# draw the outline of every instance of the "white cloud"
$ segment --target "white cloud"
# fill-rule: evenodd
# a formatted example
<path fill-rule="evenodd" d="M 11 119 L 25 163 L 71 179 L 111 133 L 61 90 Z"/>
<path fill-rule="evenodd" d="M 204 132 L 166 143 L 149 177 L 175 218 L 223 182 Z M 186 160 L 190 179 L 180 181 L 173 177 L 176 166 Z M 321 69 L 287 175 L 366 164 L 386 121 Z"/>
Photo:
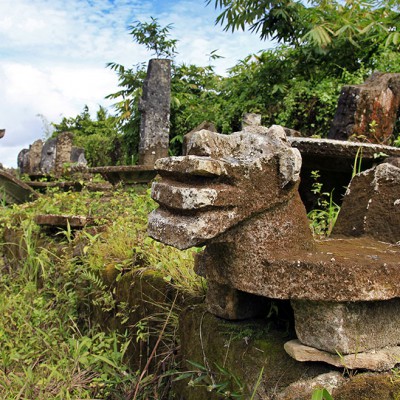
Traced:
<path fill-rule="evenodd" d="M 117 79 L 114 72 L 105 68 L 105 64 L 111 61 L 128 66 L 150 59 L 150 55 L 145 49 L 134 42 L 128 33 L 127 27 L 137 20 L 149 20 L 150 16 L 157 17 L 162 25 L 173 23 L 172 37 L 179 39 L 177 61 L 205 65 L 209 62 L 207 54 L 216 49 L 226 58 L 213 61 L 218 73 L 223 73 L 241 58 L 264 47 L 262 42 L 248 33 L 237 32 L 233 35 L 222 31 L 221 27 L 213 26 L 217 13 L 212 6 L 206 7 L 201 0 L 68 0 L 24 0 L 0 1 L 0 120 L 0 128 L 7 128 L 6 136 L 0 140 L 0 162 L 8 166 L 15 166 L 19 150 L 43 136 L 41 119 L 36 116 L 41 114 L 50 121 L 59 122 L 62 116 L 74 116 L 81 112 L 85 104 L 94 112 L 98 104 L 107 105 L 104 96 L 117 90 Z"/>

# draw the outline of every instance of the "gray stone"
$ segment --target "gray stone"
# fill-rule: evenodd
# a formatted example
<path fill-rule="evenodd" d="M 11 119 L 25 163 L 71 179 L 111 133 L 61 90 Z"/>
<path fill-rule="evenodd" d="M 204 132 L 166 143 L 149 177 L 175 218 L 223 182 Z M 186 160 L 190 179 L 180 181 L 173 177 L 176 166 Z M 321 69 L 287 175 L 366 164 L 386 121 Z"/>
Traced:
<path fill-rule="evenodd" d="M 149 61 L 147 76 L 144 82 L 143 90 L 143 94 L 139 104 L 139 110 L 141 114 L 139 156 L 139 164 L 149 166 L 153 166 L 157 159 L 168 156 L 169 140 L 169 130 L 171 79 L 171 61 L 164 59 L 154 59 Z"/>
<path fill-rule="evenodd" d="M 311 399 L 314 390 L 320 388 L 325 388 L 330 394 L 335 389 L 343 385 L 346 381 L 342 373 L 335 371 L 316 376 L 315 378 L 307 379 L 302 379 L 291 384 L 276 396 L 275 400 L 288 400 Z M 285 350 L 287 346 L 289 349 L 288 353 L 294 358 L 293 353 L 297 356 L 297 347 L 295 350 L 296 352 L 292 351 L 292 342 L 298 342 L 300 347 L 302 345 L 297 341 L 293 341 L 285 344 Z M 300 361 L 305 361 L 301 359 Z M 304 357 L 297 357 L 302 358 Z"/>
<path fill-rule="evenodd" d="M 334 235 L 355 236 L 367 235 L 375 238 L 375 239 L 393 243 L 400 241 L 400 168 L 392 164 L 384 163 L 355 176 L 348 187 L 336 224 L 333 231 Z"/>
<path fill-rule="evenodd" d="M 85 152 L 83 148 L 73 146 L 71 150 L 70 162 L 73 163 L 75 163 L 86 166 L 87 165 L 87 161 L 85 157 Z"/>
<path fill-rule="evenodd" d="M 240 132 L 230 135 L 222 135 L 204 130 L 195 133 L 189 144 L 189 155 L 158 160 L 155 167 L 164 179 L 161 183 L 154 183 L 152 189 L 154 199 L 159 202 L 161 207 L 149 216 L 149 231 L 151 236 L 182 249 L 203 244 L 204 242 L 216 237 L 241 221 L 284 203 L 295 196 L 301 162 L 301 158 L 297 150 L 291 148 L 282 137 L 282 132 L 257 126 L 252 128 L 253 132 Z M 307 235 L 302 234 L 302 239 L 311 240 L 307 222 L 302 219 Z M 205 179 L 203 185 L 191 183 L 200 178 Z M 252 201 L 248 202 L 247 193 L 252 193 Z M 188 214 L 178 210 L 197 210 Z M 187 184 L 182 183 L 182 178 L 187 179 Z"/>
<path fill-rule="evenodd" d="M 182 155 L 187 155 L 187 149 L 190 141 L 193 135 L 197 132 L 201 130 L 205 130 L 213 132 L 217 132 L 217 131 L 214 124 L 210 122 L 206 121 L 203 121 L 203 122 L 188 133 L 184 135 L 183 139 L 182 148 Z"/>
<path fill-rule="evenodd" d="M 285 343 L 284 347 L 287 353 L 297 361 L 306 362 L 323 362 L 339 368 L 344 368 L 351 370 L 363 369 L 373 371 L 387 371 L 393 368 L 399 363 L 400 355 L 400 346 L 388 347 L 378 350 L 367 352 L 359 352 L 354 354 L 346 355 L 333 354 L 328 352 L 322 351 L 315 348 L 304 345 L 299 340 L 293 340 Z M 296 388 L 296 383 L 295 383 L 291 389 Z M 333 385 L 332 389 L 339 387 Z M 288 397 L 281 396 L 286 400 Z"/>
<path fill-rule="evenodd" d="M 242 124 L 242 130 L 244 130 L 249 126 L 260 126 L 261 124 L 261 116 L 260 114 L 252 113 L 246 113 L 243 115 Z"/>
<path fill-rule="evenodd" d="M 29 165 L 28 170 L 22 172 L 27 174 L 34 175 L 40 173 L 40 166 L 41 156 L 43 145 L 43 141 L 39 139 L 34 142 L 29 148 L 28 158 L 29 160 Z"/>
<path fill-rule="evenodd" d="M 400 299 L 396 298 L 391 300 L 366 302 L 349 302 L 341 303 L 292 300 L 295 317 L 295 326 L 298 339 L 304 344 L 322 350 L 335 354 L 354 354 L 375 349 L 379 349 L 389 346 L 396 346 L 400 344 Z"/>
<path fill-rule="evenodd" d="M 334 139 L 346 140 L 352 137 L 361 138 L 369 142 L 376 143 L 389 144 L 397 118 L 398 111 L 400 103 L 400 74 L 386 73 L 374 73 L 361 85 L 343 86 L 339 100 L 337 109 L 327 138 Z"/>
<path fill-rule="evenodd" d="M 29 160 L 28 156 L 29 150 L 27 149 L 22 149 L 19 153 L 17 159 L 17 165 L 21 173 L 25 173 L 22 171 L 26 171 L 28 169 L 29 165 Z"/>
<path fill-rule="evenodd" d="M 54 171 L 55 165 L 56 153 L 56 149 L 57 139 L 48 139 L 44 144 L 42 151 L 40 166 L 40 169 L 43 174 L 49 174 Z"/>

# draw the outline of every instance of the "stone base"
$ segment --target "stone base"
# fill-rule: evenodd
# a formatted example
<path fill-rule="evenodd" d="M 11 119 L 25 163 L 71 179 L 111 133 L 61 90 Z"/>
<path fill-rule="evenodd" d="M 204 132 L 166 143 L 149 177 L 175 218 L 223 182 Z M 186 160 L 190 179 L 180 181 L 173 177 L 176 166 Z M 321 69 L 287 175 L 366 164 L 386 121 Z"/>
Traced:
<path fill-rule="evenodd" d="M 230 320 L 238 320 L 247 319 L 259 316 L 267 309 L 267 299 L 262 297 L 239 291 L 228 286 L 219 284 L 209 280 L 206 300 L 208 311 L 219 317 Z"/>
<path fill-rule="evenodd" d="M 301 343 L 334 354 L 352 354 L 384 348 L 388 346 L 396 346 L 400 344 L 400 298 L 383 301 L 355 302 L 324 302 L 301 300 L 292 300 L 291 304 L 294 311 L 296 334 Z"/>
<path fill-rule="evenodd" d="M 365 369 L 373 371 L 386 371 L 391 369 L 400 362 L 400 346 L 389 347 L 375 351 L 355 353 L 342 356 L 336 355 L 307 346 L 303 345 L 299 340 L 293 340 L 285 343 L 284 347 L 287 353 L 297 361 L 305 362 L 310 361 L 327 363 L 336 367 L 341 367 L 349 369 Z"/>

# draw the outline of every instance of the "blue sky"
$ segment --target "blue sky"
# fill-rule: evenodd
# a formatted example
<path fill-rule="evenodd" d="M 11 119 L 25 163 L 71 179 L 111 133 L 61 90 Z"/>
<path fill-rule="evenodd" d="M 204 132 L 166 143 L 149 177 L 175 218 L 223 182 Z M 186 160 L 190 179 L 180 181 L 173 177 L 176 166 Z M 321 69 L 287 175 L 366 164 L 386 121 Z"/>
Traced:
<path fill-rule="evenodd" d="M 41 114 L 48 122 L 58 122 L 64 117 L 76 116 L 81 111 L 86 103 L 93 112 L 101 105 L 112 106 L 103 97 L 117 90 L 117 79 L 115 73 L 105 68 L 106 63 L 111 61 L 128 66 L 147 60 L 152 57 L 143 47 L 133 42 L 127 28 L 136 21 L 148 21 L 151 16 L 158 19 L 161 25 L 173 24 L 172 36 L 179 40 L 177 61 L 204 65 L 208 63 L 208 54 L 217 49 L 219 54 L 225 57 L 214 62 L 217 72 L 223 73 L 247 55 L 268 47 L 267 43 L 260 41 L 256 35 L 240 32 L 224 32 L 221 26 L 215 26 L 214 21 L 218 14 L 212 2 L 207 8 L 202 0 L 0 0 L 0 128 L 6 128 L 6 135 L 0 142 L 0 162 L 9 167 L 16 166 L 17 153 L 37 139 L 43 138 L 44 132 Z"/>

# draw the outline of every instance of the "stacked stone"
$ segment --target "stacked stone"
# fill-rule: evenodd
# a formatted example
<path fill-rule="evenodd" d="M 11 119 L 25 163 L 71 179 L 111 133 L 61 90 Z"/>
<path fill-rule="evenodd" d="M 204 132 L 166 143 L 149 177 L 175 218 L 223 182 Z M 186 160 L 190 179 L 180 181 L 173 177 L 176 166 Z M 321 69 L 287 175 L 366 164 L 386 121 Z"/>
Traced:
<path fill-rule="evenodd" d="M 400 238 L 399 210 L 400 204 L 400 169 L 394 165 L 384 164 L 368 171 L 352 182 L 343 206 L 343 217 L 339 219 L 336 239 L 314 242 L 309 229 L 305 210 L 298 195 L 299 172 L 301 165 L 300 153 L 287 143 L 284 128 L 274 126 L 269 129 L 256 125 L 248 125 L 243 131 L 227 136 L 204 130 L 194 133 L 188 142 L 186 156 L 158 160 L 155 166 L 162 178 L 161 182 L 153 183 L 152 196 L 161 206 L 149 216 L 149 233 L 153 238 L 182 249 L 194 246 L 206 245 L 205 250 L 196 257 L 196 271 L 208 279 L 207 301 L 209 310 L 220 317 L 231 319 L 242 319 L 257 315 L 263 308 L 265 298 L 290 299 L 294 310 L 297 336 L 300 342 L 290 343 L 286 346 L 288 352 L 297 359 L 304 360 L 304 353 L 300 357 L 294 349 L 302 346 L 325 354 L 323 361 L 340 364 L 343 356 L 350 354 L 356 361 L 351 364 L 354 368 L 386 369 L 396 364 L 400 352 L 396 349 L 369 363 L 365 363 L 365 353 L 400 344 L 400 287 L 399 283 L 400 250 L 396 243 Z M 355 217 L 350 219 L 348 209 L 354 211 Z M 364 357 L 353 357 L 362 352 Z"/>

